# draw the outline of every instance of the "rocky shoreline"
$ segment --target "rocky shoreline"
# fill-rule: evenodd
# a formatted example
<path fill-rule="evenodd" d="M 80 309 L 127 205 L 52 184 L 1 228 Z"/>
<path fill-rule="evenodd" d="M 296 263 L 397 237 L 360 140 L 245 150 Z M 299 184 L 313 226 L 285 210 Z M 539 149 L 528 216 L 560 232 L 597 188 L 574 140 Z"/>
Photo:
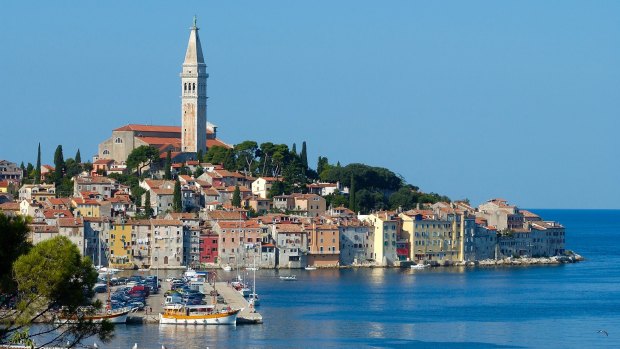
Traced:
<path fill-rule="evenodd" d="M 463 263 L 463 265 L 470 266 L 495 266 L 518 265 L 552 265 L 574 263 L 585 260 L 580 254 L 573 254 L 571 255 L 563 256 L 543 257 L 535 258 L 531 257 L 517 258 L 508 257 L 503 259 L 493 260 L 488 259 L 474 262 L 469 262 Z"/>

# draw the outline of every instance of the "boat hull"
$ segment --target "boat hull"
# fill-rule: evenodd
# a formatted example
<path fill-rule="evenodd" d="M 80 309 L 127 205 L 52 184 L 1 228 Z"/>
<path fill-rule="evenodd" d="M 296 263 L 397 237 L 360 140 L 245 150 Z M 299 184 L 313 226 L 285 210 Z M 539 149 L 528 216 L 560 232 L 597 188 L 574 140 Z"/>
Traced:
<path fill-rule="evenodd" d="M 105 320 L 109 321 L 110 323 L 117 324 L 123 324 L 127 322 L 127 318 L 130 311 L 129 309 L 123 309 L 125 310 L 103 314 L 97 314 L 90 316 L 85 316 L 84 319 L 86 321 L 91 321 L 94 323 L 99 323 Z M 68 318 L 60 317 L 57 322 L 62 323 L 72 324 L 78 322 L 78 320 L 74 318 Z"/>
<path fill-rule="evenodd" d="M 189 325 L 236 325 L 237 316 L 240 310 L 229 311 L 210 314 L 186 315 L 174 315 L 160 314 L 160 324 Z"/>

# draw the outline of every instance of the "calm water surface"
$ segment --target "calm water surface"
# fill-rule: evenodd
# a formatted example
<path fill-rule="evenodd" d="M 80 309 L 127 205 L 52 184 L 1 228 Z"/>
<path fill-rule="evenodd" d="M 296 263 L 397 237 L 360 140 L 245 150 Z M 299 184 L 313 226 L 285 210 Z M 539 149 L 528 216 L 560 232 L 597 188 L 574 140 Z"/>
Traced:
<path fill-rule="evenodd" d="M 290 275 L 289 271 L 260 270 L 257 274 L 257 286 L 262 302 L 259 308 L 265 323 L 261 325 L 242 325 L 234 327 L 186 327 L 147 325 L 125 325 L 117 327 L 115 340 L 99 347 L 129 348 L 136 342 L 140 348 L 160 348 L 162 343 L 168 348 L 228 348 L 235 347 L 258 348 L 355 348 L 360 347 L 395 348 L 620 348 L 620 245 L 616 242 L 620 235 L 620 210 L 532 210 L 545 218 L 560 221 L 567 229 L 566 246 L 588 258 L 585 262 L 563 266 L 471 268 L 439 268 L 419 271 L 387 269 L 292 271 L 299 279 L 295 282 L 280 281 L 277 275 Z M 608 337 L 596 333 L 603 328 L 609 333 Z"/>

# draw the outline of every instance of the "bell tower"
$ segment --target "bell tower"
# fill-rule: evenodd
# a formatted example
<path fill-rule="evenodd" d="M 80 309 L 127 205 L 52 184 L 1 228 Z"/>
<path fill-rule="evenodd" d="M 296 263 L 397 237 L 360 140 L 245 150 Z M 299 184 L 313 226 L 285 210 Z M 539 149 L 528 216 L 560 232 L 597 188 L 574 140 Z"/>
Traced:
<path fill-rule="evenodd" d="M 206 112 L 207 90 L 207 79 L 206 66 L 198 33 L 199 28 L 196 25 L 196 17 L 194 16 L 193 26 L 190 29 L 190 34 L 184 62 L 182 66 L 181 79 L 182 98 L 181 105 L 182 127 L 181 131 L 182 135 L 182 152 L 197 153 L 199 150 L 206 151 L 206 133 L 207 119 Z"/>

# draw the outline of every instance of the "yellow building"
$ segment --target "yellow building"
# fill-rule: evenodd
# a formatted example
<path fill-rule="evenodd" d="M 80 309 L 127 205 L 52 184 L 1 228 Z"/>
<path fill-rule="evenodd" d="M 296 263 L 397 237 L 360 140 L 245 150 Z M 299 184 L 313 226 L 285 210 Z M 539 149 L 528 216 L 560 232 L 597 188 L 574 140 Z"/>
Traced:
<path fill-rule="evenodd" d="M 437 219 L 432 211 L 420 210 L 412 210 L 399 215 L 402 221 L 403 236 L 408 240 L 410 245 L 409 256 L 410 260 L 418 262 L 431 261 L 440 263 L 459 262 L 463 260 L 463 229 L 464 225 L 462 221 L 464 216 L 459 214 L 459 219 L 455 219 L 451 221 Z"/>
<path fill-rule="evenodd" d="M 398 262 L 397 249 L 397 242 L 400 238 L 401 222 L 396 215 L 390 212 L 376 212 L 361 219 L 367 221 L 373 226 L 374 234 L 373 250 L 371 253 L 371 259 L 373 259 L 377 265 L 384 266 L 393 266 L 397 260 Z"/>
<path fill-rule="evenodd" d="M 125 223 L 112 224 L 109 234 L 110 239 L 108 240 L 110 262 L 115 265 L 132 264 L 133 263 L 132 242 L 132 225 Z"/>

